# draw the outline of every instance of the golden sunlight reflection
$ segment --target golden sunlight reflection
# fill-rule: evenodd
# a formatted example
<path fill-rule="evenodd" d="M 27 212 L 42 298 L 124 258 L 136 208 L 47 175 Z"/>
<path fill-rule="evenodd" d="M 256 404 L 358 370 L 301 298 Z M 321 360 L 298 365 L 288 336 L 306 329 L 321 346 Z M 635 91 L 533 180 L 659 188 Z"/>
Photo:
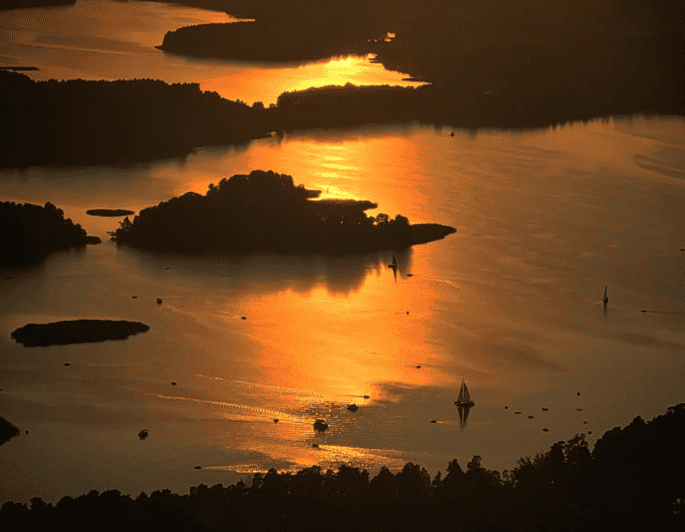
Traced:
<path fill-rule="evenodd" d="M 382 85 L 417 86 L 425 83 L 403 80 L 405 76 L 398 72 L 386 70 L 382 64 L 371 62 L 372 53 L 365 57 L 354 56 L 334 58 L 313 63 L 280 65 L 269 63 L 225 62 L 226 74 L 213 77 L 203 76 L 199 79 L 202 89 L 217 92 L 221 95 L 233 99 L 237 97 L 250 105 L 256 101 L 260 101 L 266 106 L 276 102 L 277 98 L 281 93 L 331 85 L 343 85 L 350 83 L 357 85 Z M 219 65 L 223 62 L 215 62 Z"/>
<path fill-rule="evenodd" d="M 433 296 L 430 289 L 419 294 L 397 282 L 387 265 L 391 254 L 379 254 L 378 262 L 362 272 L 364 290 L 354 289 L 348 292 L 336 293 L 329 288 L 320 287 L 304 293 L 289 291 L 260 298 L 251 305 L 250 314 L 256 317 L 249 322 L 260 345 L 259 365 L 263 370 L 262 378 L 271 386 L 295 387 L 321 394 L 328 399 L 347 404 L 367 394 L 374 400 L 393 398 L 384 396 L 381 385 L 390 382 L 415 386 L 453 383 L 454 379 L 435 361 L 449 357 L 432 337 L 431 324 L 433 320 Z M 342 277 L 353 272 L 338 272 Z"/>
<path fill-rule="evenodd" d="M 374 138 L 372 130 L 370 135 L 359 138 L 347 138 L 345 132 L 331 132 L 332 137 L 324 136 L 322 141 L 311 138 L 301 138 L 296 135 L 267 139 L 253 143 L 248 155 L 247 165 L 249 169 L 271 170 L 292 175 L 296 184 L 302 183 L 308 188 L 322 190 L 324 197 L 359 199 L 378 203 L 378 211 L 367 211 L 371 216 L 383 211 L 393 217 L 397 214 L 407 215 L 412 223 L 425 222 L 426 188 L 428 184 L 422 162 L 423 154 L 411 138 L 391 135 Z M 203 180 L 192 184 L 192 190 L 202 189 L 204 194 L 209 183 Z M 394 163 L 401 156 L 403 163 L 400 167 Z"/>

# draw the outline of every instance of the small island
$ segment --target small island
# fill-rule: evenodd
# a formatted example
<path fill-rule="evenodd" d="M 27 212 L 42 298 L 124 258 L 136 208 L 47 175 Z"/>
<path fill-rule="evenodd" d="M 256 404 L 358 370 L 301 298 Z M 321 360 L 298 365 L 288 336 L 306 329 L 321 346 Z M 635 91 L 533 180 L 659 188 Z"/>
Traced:
<path fill-rule="evenodd" d="M 86 214 L 93 216 L 108 217 L 120 217 L 134 214 L 134 211 L 130 210 L 122 209 L 91 209 L 86 211 Z"/>
<path fill-rule="evenodd" d="M 159 251 L 188 253 L 264 251 L 318 253 L 361 253 L 392 249 L 397 250 L 443 238 L 457 230 L 452 227 L 438 224 L 410 224 L 407 218 L 399 214 L 394 219 L 383 213 L 369 217 L 364 211 L 377 208 L 377 203 L 361 200 L 318 199 L 322 191 L 306 189 L 302 184 L 295 186 L 292 176 L 267 171 L 256 170 L 247 175 L 235 175 L 221 180 L 218 185 L 211 184 L 205 196 L 191 192 L 142 210 L 132 221 L 127 217 L 121 221 L 119 229 L 110 233 L 112 240 L 131 247 Z"/>
<path fill-rule="evenodd" d="M 55 322 L 44 324 L 28 324 L 12 332 L 10 337 L 26 347 L 45 347 L 53 345 L 64 345 L 82 343 L 100 342 L 108 340 L 123 340 L 134 334 L 147 331 L 151 328 L 144 323 L 121 320 L 110 320 L 83 319 L 77 320 Z"/>

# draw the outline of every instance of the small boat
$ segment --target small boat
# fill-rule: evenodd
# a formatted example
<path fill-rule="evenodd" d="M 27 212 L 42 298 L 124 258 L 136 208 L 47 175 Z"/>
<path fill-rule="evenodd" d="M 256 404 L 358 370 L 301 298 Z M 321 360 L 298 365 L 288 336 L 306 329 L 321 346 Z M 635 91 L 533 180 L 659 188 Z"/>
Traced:
<path fill-rule="evenodd" d="M 549 409 L 545 407 L 542 407 L 542 411 L 548 411 Z"/>
<path fill-rule="evenodd" d="M 156 301 L 158 305 L 161 305 L 162 304 L 162 300 L 161 298 L 157 298 Z"/>
<path fill-rule="evenodd" d="M 358 406 L 355 404 L 351 404 L 347 406 L 347 409 L 351 411 L 351 412 L 355 412 L 358 410 Z"/>
<path fill-rule="evenodd" d="M 463 379 L 462 382 L 458 398 L 454 403 L 456 405 L 462 407 L 471 407 L 475 406 L 475 402 L 472 399 L 469 390 Z"/>
<path fill-rule="evenodd" d="M 609 300 L 608 298 L 607 291 L 607 286 L 606 284 L 604 289 L 603 304 L 606 305 L 607 305 Z"/>
<path fill-rule="evenodd" d="M 149 434 L 147 429 L 142 429 L 138 434 L 139 438 L 142 440 L 143 440 L 148 437 Z"/>
<path fill-rule="evenodd" d="M 317 419 L 313 425 L 314 427 L 315 432 L 322 433 L 329 428 L 329 425 L 323 420 Z"/>

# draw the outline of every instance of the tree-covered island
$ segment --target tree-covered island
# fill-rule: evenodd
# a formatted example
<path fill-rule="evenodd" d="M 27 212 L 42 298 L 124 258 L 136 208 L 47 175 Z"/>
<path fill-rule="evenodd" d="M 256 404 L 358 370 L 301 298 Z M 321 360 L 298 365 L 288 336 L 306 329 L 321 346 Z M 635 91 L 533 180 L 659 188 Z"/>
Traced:
<path fill-rule="evenodd" d="M 53 204 L 49 202 L 42 206 L 27 203 L 19 204 L 12 202 L 1 202 L 0 207 L 0 248 L 2 252 L 0 256 L 0 267 L 15 266 L 23 266 L 37 263 L 43 260 L 51 253 L 58 250 L 83 247 L 87 244 L 95 244 L 101 242 L 98 237 L 88 236 L 85 230 L 78 224 L 74 224 L 70 218 L 64 218 L 64 212 Z"/>
<path fill-rule="evenodd" d="M 132 221 L 127 216 L 120 224 L 120 228 L 110 233 L 113 240 L 132 247 L 161 251 L 190 253 L 213 252 L 273 251 L 318 252 L 371 252 L 383 249 L 402 249 L 412 245 L 433 241 L 455 232 L 455 228 L 437 224 L 410 224 L 407 218 L 398 214 L 394 219 L 382 213 L 374 217 L 366 215 L 365 210 L 378 208 L 376 204 L 369 201 L 351 200 L 320 200 L 321 191 L 307 189 L 302 185 L 295 186 L 292 176 L 256 170 L 247 175 L 236 175 L 211 185 L 205 196 L 191 192 L 142 210 Z"/>

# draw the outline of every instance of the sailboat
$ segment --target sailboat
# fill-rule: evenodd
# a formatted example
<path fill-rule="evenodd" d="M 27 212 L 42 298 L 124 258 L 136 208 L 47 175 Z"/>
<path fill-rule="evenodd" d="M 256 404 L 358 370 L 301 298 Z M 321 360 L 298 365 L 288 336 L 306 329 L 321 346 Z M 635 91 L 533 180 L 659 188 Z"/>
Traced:
<path fill-rule="evenodd" d="M 454 403 L 456 405 L 460 407 L 471 407 L 475 406 L 475 402 L 472 399 L 469 391 L 467 386 L 462 379 L 462 382 L 458 398 Z"/>
<path fill-rule="evenodd" d="M 388 263 L 388 267 L 393 268 L 397 268 L 397 262 L 395 257 L 393 253 L 393 255 L 392 261 L 389 265 Z"/>
<path fill-rule="evenodd" d="M 603 304 L 606 305 L 608 304 L 609 298 L 608 300 L 607 289 L 607 285 L 605 285 L 604 291 Z"/>

